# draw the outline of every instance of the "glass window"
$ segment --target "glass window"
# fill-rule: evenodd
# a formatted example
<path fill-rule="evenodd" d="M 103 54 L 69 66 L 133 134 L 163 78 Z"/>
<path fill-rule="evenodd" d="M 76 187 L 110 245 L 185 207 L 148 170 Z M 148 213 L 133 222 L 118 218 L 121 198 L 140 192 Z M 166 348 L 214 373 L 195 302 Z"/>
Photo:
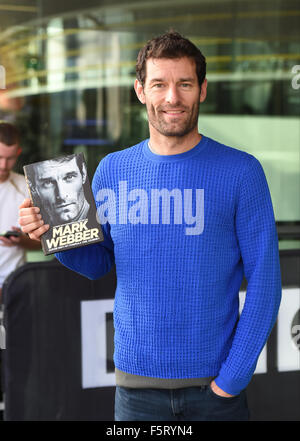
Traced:
<path fill-rule="evenodd" d="M 261 161 L 268 180 L 281 239 L 299 240 L 300 208 L 300 51 L 299 2 L 294 0 L 262 1 L 248 0 L 224 1 L 183 1 L 172 0 L 129 2 L 109 1 L 100 2 L 89 0 L 85 10 L 76 8 L 74 2 L 43 2 L 37 7 L 35 2 L 26 2 L 31 9 L 23 12 L 18 24 L 10 22 L 0 36 L 0 65 L 5 67 L 6 89 L 0 90 L 0 118 L 15 120 L 23 132 L 23 153 L 20 171 L 23 164 L 63 154 L 81 151 L 85 153 L 91 177 L 100 159 L 110 152 L 128 147 L 148 136 L 147 118 L 143 106 L 138 102 L 133 89 L 136 57 L 139 49 L 150 38 L 173 28 L 192 40 L 202 51 L 207 58 L 208 97 L 200 108 L 199 131 L 231 146 L 250 152 Z"/>

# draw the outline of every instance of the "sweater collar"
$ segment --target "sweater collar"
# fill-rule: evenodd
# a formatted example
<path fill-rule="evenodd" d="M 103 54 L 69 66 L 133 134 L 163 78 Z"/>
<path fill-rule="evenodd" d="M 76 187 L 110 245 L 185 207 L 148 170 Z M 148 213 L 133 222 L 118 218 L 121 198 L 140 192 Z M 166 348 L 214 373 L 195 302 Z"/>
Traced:
<path fill-rule="evenodd" d="M 143 143 L 142 147 L 144 155 L 147 159 L 157 162 L 173 162 L 185 160 L 190 158 L 197 154 L 204 149 L 207 143 L 207 137 L 202 135 L 200 142 L 191 149 L 182 153 L 171 155 L 162 155 L 154 153 L 149 147 L 149 139 L 146 139 Z"/>

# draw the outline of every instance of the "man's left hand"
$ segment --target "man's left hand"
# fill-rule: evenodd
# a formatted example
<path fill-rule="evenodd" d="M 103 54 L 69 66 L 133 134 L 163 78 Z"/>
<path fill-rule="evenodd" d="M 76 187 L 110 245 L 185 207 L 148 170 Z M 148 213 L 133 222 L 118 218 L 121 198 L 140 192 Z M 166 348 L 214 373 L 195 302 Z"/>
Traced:
<path fill-rule="evenodd" d="M 11 247 L 19 246 L 20 247 L 26 250 L 39 250 L 41 247 L 40 241 L 31 239 L 26 235 L 28 234 L 24 234 L 20 228 L 13 226 L 10 230 L 16 231 L 20 233 L 20 236 L 11 236 L 8 238 L 1 236 L 0 239 L 4 246 Z"/>
<path fill-rule="evenodd" d="M 11 247 L 20 245 L 22 232 L 20 228 L 15 227 L 11 227 L 11 230 L 15 231 L 20 233 L 20 236 L 12 236 L 8 237 L 0 236 L 0 239 L 1 241 L 4 245 L 5 246 Z"/>
<path fill-rule="evenodd" d="M 220 397 L 225 397 L 229 398 L 235 396 L 230 394 L 229 394 L 218 387 L 214 380 L 213 380 L 210 385 L 211 388 L 213 392 L 217 395 L 222 396 Z"/>

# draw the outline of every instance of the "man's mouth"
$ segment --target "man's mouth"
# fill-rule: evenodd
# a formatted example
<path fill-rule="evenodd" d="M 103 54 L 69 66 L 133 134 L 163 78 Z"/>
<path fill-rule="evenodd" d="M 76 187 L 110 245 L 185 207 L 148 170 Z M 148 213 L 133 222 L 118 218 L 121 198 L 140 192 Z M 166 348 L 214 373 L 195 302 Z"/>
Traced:
<path fill-rule="evenodd" d="M 58 209 L 63 209 L 68 207 L 73 204 L 71 203 L 68 203 L 66 204 L 57 205 L 56 208 Z"/>
<path fill-rule="evenodd" d="M 162 112 L 168 115 L 174 116 L 172 115 L 175 115 L 176 116 L 181 114 L 185 112 L 184 110 L 163 110 Z"/>

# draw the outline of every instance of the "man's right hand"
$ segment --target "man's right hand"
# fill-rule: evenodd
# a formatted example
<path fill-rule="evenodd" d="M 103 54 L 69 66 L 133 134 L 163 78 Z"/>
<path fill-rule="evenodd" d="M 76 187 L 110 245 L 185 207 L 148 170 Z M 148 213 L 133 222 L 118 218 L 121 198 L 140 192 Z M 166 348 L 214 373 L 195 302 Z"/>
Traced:
<path fill-rule="evenodd" d="M 25 199 L 19 208 L 19 224 L 23 232 L 28 234 L 30 238 L 36 240 L 40 240 L 40 236 L 46 232 L 49 228 L 49 225 L 45 224 L 41 217 L 39 208 L 32 206 L 31 199 Z"/>

